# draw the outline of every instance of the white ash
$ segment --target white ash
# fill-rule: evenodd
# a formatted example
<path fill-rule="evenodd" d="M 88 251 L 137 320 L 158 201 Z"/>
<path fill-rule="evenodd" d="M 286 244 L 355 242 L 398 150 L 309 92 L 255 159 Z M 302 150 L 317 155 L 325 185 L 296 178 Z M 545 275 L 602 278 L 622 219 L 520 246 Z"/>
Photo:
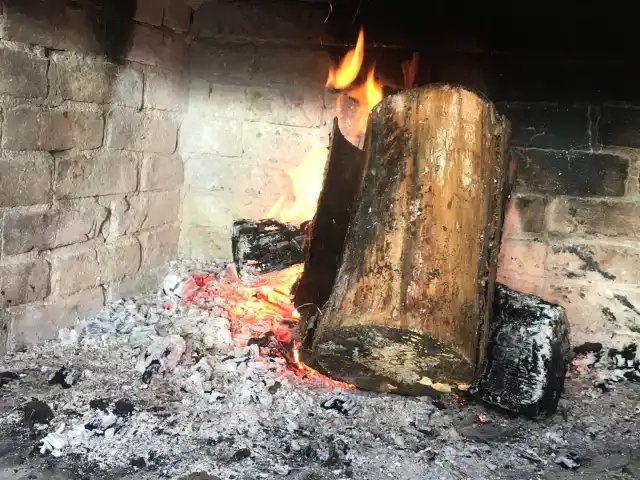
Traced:
<path fill-rule="evenodd" d="M 478 425 L 476 416 L 489 413 L 482 405 L 458 406 L 445 395 L 440 403 L 431 400 L 351 390 L 333 390 L 320 380 L 298 378 L 280 356 L 265 356 L 256 345 L 246 347 L 246 338 L 231 337 L 229 319 L 222 317 L 219 309 L 184 303 L 162 293 L 115 302 L 95 316 L 61 332 L 58 340 L 7 356 L 1 368 L 25 375 L 0 389 L 0 431 L 7 435 L 19 435 L 22 418 L 18 408 L 35 397 L 49 404 L 55 415 L 50 424 L 32 427 L 36 438 L 31 442 L 47 457 L 75 468 L 93 467 L 92 478 L 100 478 L 99 473 L 126 472 L 118 478 L 176 478 L 199 471 L 224 479 L 291 478 L 433 479 L 492 478 L 538 478 L 545 472 L 560 472 L 554 460 L 568 451 L 577 451 L 585 464 L 608 449 L 636 444 L 640 439 L 640 415 L 634 413 L 638 403 L 623 400 L 640 393 L 638 386 L 625 381 L 616 391 L 604 395 L 589 385 L 591 372 L 569 377 L 562 412 L 544 423 L 511 418 L 490 411 L 492 422 Z M 48 384 L 49 377 L 63 366 L 82 373 L 71 389 Z M 203 265 L 176 263 L 172 272 L 184 279 L 188 271 L 207 272 Z M 160 365 L 146 385 L 141 378 L 152 359 Z M 134 405 L 127 411 L 118 410 L 116 401 L 125 399 Z M 600 397 L 584 395 L 595 390 Z M 616 403 L 615 410 L 602 399 Z"/>

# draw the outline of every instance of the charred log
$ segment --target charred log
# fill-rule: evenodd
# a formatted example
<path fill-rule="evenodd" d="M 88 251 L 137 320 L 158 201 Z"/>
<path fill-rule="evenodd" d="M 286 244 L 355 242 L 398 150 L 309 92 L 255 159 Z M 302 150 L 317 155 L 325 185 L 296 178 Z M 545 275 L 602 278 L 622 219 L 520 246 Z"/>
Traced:
<path fill-rule="evenodd" d="M 232 234 L 232 250 L 234 261 L 240 278 L 244 278 L 248 275 L 262 274 L 283 269 L 304 262 L 308 245 L 308 221 L 298 227 L 269 219 L 255 221 L 242 219 L 234 222 Z"/>
<path fill-rule="evenodd" d="M 446 85 L 434 85 L 406 91 L 384 98 L 371 112 L 365 142 L 365 169 L 362 186 L 348 230 L 342 260 L 332 292 L 319 318 L 313 340 L 314 357 L 332 376 L 365 389 L 419 395 L 445 391 L 452 385 L 469 384 L 483 360 L 493 299 L 493 294 L 504 209 L 509 191 L 509 169 L 505 153 L 508 133 L 508 123 L 487 100 L 462 87 Z"/>
<path fill-rule="evenodd" d="M 494 306 L 494 313 L 483 371 L 470 392 L 485 402 L 503 409 L 535 418 L 552 414 L 556 411 L 564 385 L 565 377 L 571 357 L 569 338 L 569 326 L 564 308 L 547 302 L 536 296 L 516 292 L 503 285 L 497 285 Z"/>
<path fill-rule="evenodd" d="M 332 137 L 322 190 L 318 200 L 317 209 L 311 225 L 310 242 L 303 273 L 295 289 L 294 303 L 300 312 L 303 328 L 309 329 L 305 338 L 310 340 L 315 316 L 327 301 L 332 290 L 344 249 L 345 238 L 357 196 L 360 189 L 364 165 L 364 155 L 362 151 L 347 140 L 341 132 L 336 117 L 334 121 Z M 310 341 L 304 341 L 303 346 L 304 351 L 310 347 Z"/>

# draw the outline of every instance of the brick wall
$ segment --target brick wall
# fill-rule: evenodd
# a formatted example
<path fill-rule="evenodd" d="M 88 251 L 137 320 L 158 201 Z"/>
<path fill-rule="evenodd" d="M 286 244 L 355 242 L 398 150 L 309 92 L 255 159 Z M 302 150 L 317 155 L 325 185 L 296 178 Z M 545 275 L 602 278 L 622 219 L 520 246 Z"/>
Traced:
<path fill-rule="evenodd" d="M 512 122 L 512 152 L 517 162 L 517 183 L 505 224 L 499 280 L 519 290 L 537 294 L 565 306 L 572 325 L 573 344 L 597 340 L 607 345 L 621 345 L 640 339 L 640 196 L 638 186 L 640 167 L 640 144 L 635 126 L 640 119 L 640 110 L 632 106 L 613 105 L 548 105 L 536 103 L 522 104 L 503 105 L 504 112 Z"/>
<path fill-rule="evenodd" d="M 182 33 L 190 27 L 191 9 L 180 0 L 165 2 L 139 0 L 137 10 L 111 8 L 111 2 L 68 1 L 4 0 L 0 28 L 0 350 L 48 338 L 77 317 L 97 312 L 108 301 L 157 287 L 165 263 L 176 254 L 184 166 L 176 149 L 179 129 L 185 108 L 187 86 L 185 79 L 186 43 Z"/>

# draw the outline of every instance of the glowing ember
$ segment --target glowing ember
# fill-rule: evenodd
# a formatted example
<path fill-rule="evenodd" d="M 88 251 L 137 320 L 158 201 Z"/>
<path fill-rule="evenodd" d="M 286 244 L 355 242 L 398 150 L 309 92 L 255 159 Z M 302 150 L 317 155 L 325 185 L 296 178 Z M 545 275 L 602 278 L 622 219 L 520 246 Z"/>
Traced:
<path fill-rule="evenodd" d="M 355 47 L 346 53 L 337 69 L 330 66 L 328 77 L 326 84 L 327 87 L 332 87 L 336 89 L 343 89 L 349 87 L 356 78 L 360 70 L 363 61 L 364 53 L 364 31 L 362 28 L 359 33 Z"/>
<path fill-rule="evenodd" d="M 300 360 L 299 343 L 292 340 L 292 326 L 296 325 L 300 317 L 292 302 L 291 287 L 302 273 L 303 265 L 299 264 L 280 271 L 260 275 L 245 283 L 239 281 L 233 270 L 227 269 L 217 276 L 199 277 L 203 285 L 192 297 L 185 300 L 203 308 L 214 309 L 222 309 L 231 323 L 231 333 L 237 343 L 245 345 L 253 338 L 265 336 L 270 331 L 280 344 L 281 356 L 289 362 L 290 369 L 302 380 L 318 380 L 328 387 L 350 389 L 355 387 L 348 384 L 328 378 L 306 365 Z"/>

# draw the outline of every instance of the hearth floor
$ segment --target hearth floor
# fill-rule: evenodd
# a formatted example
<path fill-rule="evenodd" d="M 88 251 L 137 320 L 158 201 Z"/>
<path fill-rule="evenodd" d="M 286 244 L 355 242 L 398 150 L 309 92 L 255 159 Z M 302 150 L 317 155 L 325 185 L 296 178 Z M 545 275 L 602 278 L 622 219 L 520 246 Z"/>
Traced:
<path fill-rule="evenodd" d="M 278 355 L 268 355 L 256 345 L 245 347 L 247 338 L 224 318 L 224 298 L 208 305 L 183 302 L 163 292 L 116 302 L 97 315 L 61 332 L 60 339 L 5 356 L 0 371 L 17 373 L 0 378 L 0 420 L 0 479 L 153 479 L 157 478 L 210 479 L 401 479 L 625 479 L 640 478 L 640 384 L 628 381 L 613 382 L 608 365 L 584 360 L 571 371 L 557 415 L 542 421 L 513 418 L 464 398 L 446 395 L 438 399 L 407 397 L 336 388 L 318 376 L 305 377 Z M 220 265 L 178 261 L 171 267 L 179 279 L 191 271 L 220 271 Z M 182 340 L 187 350 L 176 365 L 170 362 Z M 593 386 L 595 377 L 607 379 L 605 388 Z M 486 416 L 487 423 L 479 423 L 479 415 Z"/>

